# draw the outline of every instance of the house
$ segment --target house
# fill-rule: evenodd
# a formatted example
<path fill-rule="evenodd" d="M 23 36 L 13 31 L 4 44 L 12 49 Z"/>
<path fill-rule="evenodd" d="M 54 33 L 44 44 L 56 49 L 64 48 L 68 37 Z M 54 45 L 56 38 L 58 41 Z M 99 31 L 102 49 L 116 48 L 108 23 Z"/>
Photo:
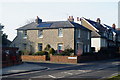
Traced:
<path fill-rule="evenodd" d="M 83 53 L 84 52 L 90 52 L 91 42 L 91 37 L 90 39 L 91 33 L 91 31 L 83 26 L 79 24 L 74 22 L 74 20 L 73 16 L 69 16 L 68 20 L 66 21 L 51 21 L 43 22 L 38 16 L 37 19 L 36 18 L 35 22 L 33 22 L 17 29 L 17 35 L 15 39 L 13 41 L 11 45 L 11 46 L 15 47 L 19 47 L 19 50 L 28 50 L 33 53 L 35 52 L 44 50 L 47 44 L 51 44 L 49 45 L 56 50 L 64 50 L 68 48 L 72 48 L 75 52 L 73 53 L 77 54 L 79 52 Z"/>
<path fill-rule="evenodd" d="M 120 28 L 117 28 L 116 31 L 117 31 L 116 38 L 116 46 L 119 47 L 120 47 Z"/>
<path fill-rule="evenodd" d="M 108 45 L 107 38 L 108 34 L 107 36 L 108 31 L 101 23 L 100 17 L 99 19 L 98 17 L 96 21 L 95 21 L 88 19 L 87 19 L 83 17 L 81 19 L 80 17 L 81 25 L 82 25 L 87 28 L 91 30 L 92 31 L 91 34 L 91 47 L 95 47 L 95 51 L 98 52 L 102 47 L 107 48 L 107 43 Z"/>
<path fill-rule="evenodd" d="M 115 24 L 112 25 L 112 27 L 105 24 L 103 25 L 106 27 L 108 31 L 107 35 L 108 37 L 107 38 L 108 42 L 107 40 L 108 44 L 107 46 L 110 47 L 115 47 L 117 45 L 116 42 L 117 36 L 117 32 Z"/>
<path fill-rule="evenodd" d="M 2 37 L 3 31 L 2 30 L 4 26 L 0 24 L 0 47 L 2 47 Z"/>

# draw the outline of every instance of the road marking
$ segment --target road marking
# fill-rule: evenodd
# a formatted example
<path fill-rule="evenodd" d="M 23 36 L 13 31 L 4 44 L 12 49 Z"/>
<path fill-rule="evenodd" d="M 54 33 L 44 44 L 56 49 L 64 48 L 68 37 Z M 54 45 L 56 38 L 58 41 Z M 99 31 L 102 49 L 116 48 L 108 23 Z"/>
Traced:
<path fill-rule="evenodd" d="M 33 72 L 27 72 L 23 73 L 15 74 L 5 76 L 1 76 L 4 78 L 14 76 L 20 75 L 33 73 L 40 72 L 42 71 L 35 71 Z M 46 71 L 49 70 L 59 69 L 63 68 L 74 67 L 79 65 L 72 65 L 74 66 L 69 66 L 56 68 L 51 68 L 53 69 L 47 68 Z M 45 70 L 44 69 L 44 71 L 45 71 Z"/>
<path fill-rule="evenodd" d="M 55 76 L 49 75 L 48 76 L 52 78 L 57 78 Z"/>
<path fill-rule="evenodd" d="M 118 74 L 119 73 L 115 73 L 110 76 L 102 77 L 103 78 L 112 78 L 113 76 L 117 76 Z"/>
<path fill-rule="evenodd" d="M 33 71 L 35 72 L 31 72 L 23 73 L 15 74 L 4 76 L 2 76 L 3 78 L 8 77 L 20 75 L 33 73 L 39 72 L 43 72 L 41 71 Z"/>
<path fill-rule="evenodd" d="M 62 73 L 66 73 L 72 75 L 73 75 L 73 73 L 65 72 Z"/>

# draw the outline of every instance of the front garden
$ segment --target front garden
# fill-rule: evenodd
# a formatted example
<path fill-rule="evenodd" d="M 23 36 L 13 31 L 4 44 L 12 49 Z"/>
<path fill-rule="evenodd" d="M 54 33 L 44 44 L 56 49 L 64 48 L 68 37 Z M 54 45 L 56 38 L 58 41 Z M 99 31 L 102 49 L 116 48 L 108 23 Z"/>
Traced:
<path fill-rule="evenodd" d="M 96 53 L 93 51 L 92 51 L 88 53 L 82 53 L 84 54 L 77 56 L 78 55 L 74 55 L 74 50 L 71 48 L 63 50 L 65 51 L 58 50 L 60 51 L 56 50 L 55 50 L 48 44 L 43 51 L 39 51 L 35 53 L 29 53 L 26 52 L 28 51 L 21 51 L 24 57 L 26 54 L 27 54 L 27 56 L 25 57 L 28 57 L 28 55 L 29 54 L 29 56 L 34 56 L 34 58 L 37 56 L 38 56 L 40 57 L 36 58 L 37 60 L 46 61 L 59 62 L 63 62 L 68 63 L 66 62 L 71 63 L 77 63 L 81 62 L 90 61 L 102 60 L 114 58 L 120 56 L 120 54 L 116 53 L 118 52 L 117 48 L 112 47 L 108 49 L 109 48 L 103 48 L 105 47 L 101 48 L 101 50 L 97 53 Z M 28 58 L 27 58 L 23 58 L 24 61 L 24 59 L 28 60 Z M 32 60 L 36 60 L 35 59 L 31 58 Z M 37 59 L 40 58 L 42 59 Z M 70 58 L 71 56 L 71 60 Z"/>

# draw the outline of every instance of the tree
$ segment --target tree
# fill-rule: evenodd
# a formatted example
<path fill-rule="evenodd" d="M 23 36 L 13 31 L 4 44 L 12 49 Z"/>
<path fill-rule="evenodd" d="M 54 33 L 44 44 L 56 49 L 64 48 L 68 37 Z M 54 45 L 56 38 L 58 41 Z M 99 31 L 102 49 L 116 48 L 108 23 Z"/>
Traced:
<path fill-rule="evenodd" d="M 9 46 L 11 43 L 11 41 L 6 38 L 9 36 L 4 33 L 2 36 L 2 46 L 5 47 L 9 47 Z"/>
<path fill-rule="evenodd" d="M 49 44 L 47 44 L 44 50 L 47 51 L 49 51 L 51 47 Z"/>

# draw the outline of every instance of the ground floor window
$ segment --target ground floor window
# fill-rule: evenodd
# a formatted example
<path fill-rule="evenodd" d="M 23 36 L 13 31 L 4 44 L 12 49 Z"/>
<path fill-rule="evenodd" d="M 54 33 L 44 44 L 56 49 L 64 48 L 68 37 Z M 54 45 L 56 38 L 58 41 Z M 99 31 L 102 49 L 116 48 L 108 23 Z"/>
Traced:
<path fill-rule="evenodd" d="M 63 45 L 64 44 L 60 43 L 58 45 L 58 50 L 59 52 L 62 51 L 63 47 Z"/>
<path fill-rule="evenodd" d="M 38 51 L 42 51 L 42 43 L 38 43 Z"/>
<path fill-rule="evenodd" d="M 76 53 L 77 55 L 81 55 L 83 52 L 83 43 L 77 42 L 76 45 Z"/>
<path fill-rule="evenodd" d="M 84 45 L 84 53 L 87 52 L 87 47 L 88 46 Z"/>
<path fill-rule="evenodd" d="M 27 46 L 26 42 L 25 44 L 24 42 L 23 47 L 26 51 Z"/>
<path fill-rule="evenodd" d="M 87 52 L 91 51 L 90 50 L 90 45 L 88 45 L 87 48 Z"/>

